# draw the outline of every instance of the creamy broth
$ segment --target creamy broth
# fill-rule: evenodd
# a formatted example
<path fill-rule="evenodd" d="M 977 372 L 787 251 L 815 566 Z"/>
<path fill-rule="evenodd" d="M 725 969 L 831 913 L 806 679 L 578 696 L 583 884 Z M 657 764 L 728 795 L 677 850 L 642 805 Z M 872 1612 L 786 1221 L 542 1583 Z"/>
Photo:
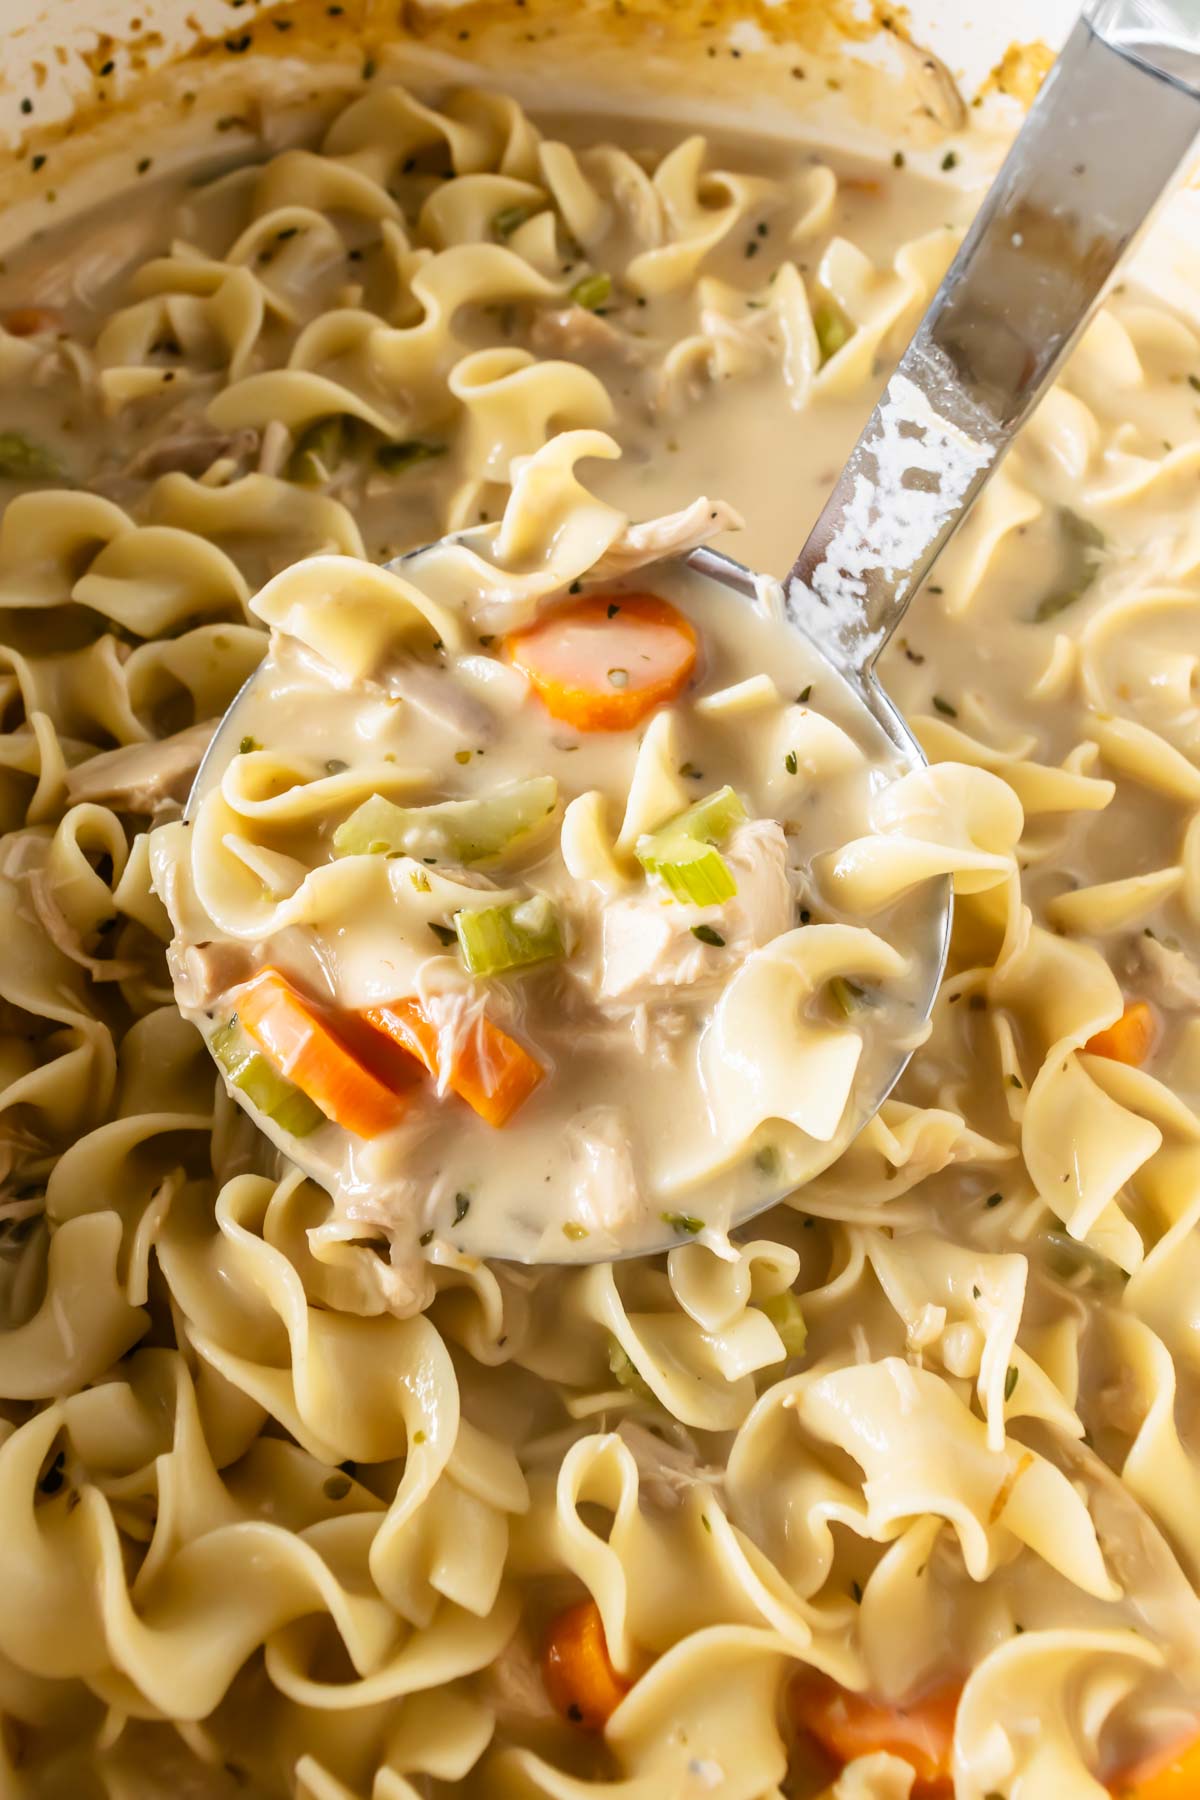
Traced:
<path fill-rule="evenodd" d="M 176 998 L 221 1054 L 247 981 L 271 966 L 356 1032 L 382 1008 L 418 1004 L 437 1039 L 437 1080 L 399 1090 L 396 1123 L 367 1135 L 306 1115 L 303 1143 L 285 1127 L 296 1093 L 285 1083 L 273 1114 L 234 1084 L 265 1130 L 331 1188 L 350 1231 L 384 1227 L 399 1255 L 418 1246 L 563 1261 L 630 1252 L 675 1233 L 721 1246 L 730 1224 L 833 1161 L 921 1036 L 935 983 L 943 865 L 906 862 L 865 912 L 840 892 L 839 864 L 897 846 L 895 836 L 874 844 L 873 804 L 905 771 L 879 724 L 786 621 L 778 588 L 752 602 L 682 566 L 658 562 L 617 582 L 571 580 L 524 624 L 565 619 L 604 600 L 595 634 L 601 678 L 636 680 L 636 668 L 613 670 L 629 609 L 650 591 L 696 631 L 696 666 L 671 706 L 650 705 L 640 729 L 581 729 L 554 716 L 514 665 L 500 621 L 515 608 L 471 587 L 471 557 L 451 548 L 423 552 L 404 574 L 448 603 L 462 638 L 416 662 L 380 633 L 385 665 L 367 686 L 318 656 L 323 609 L 344 603 L 354 570 L 337 570 L 329 591 L 292 606 L 287 575 L 255 605 L 287 626 L 206 763 L 190 823 L 161 829 L 151 849 L 156 884 L 173 917 Z M 539 1083 L 499 1127 L 452 1092 L 450 1071 L 492 1025 L 512 1034 L 533 1058 Z M 454 923 L 487 907 L 521 908 L 546 902 L 555 940 L 544 957 L 513 969 L 472 969 Z M 538 817 L 489 855 L 458 851 L 439 826 L 442 803 L 497 805 L 535 793 Z M 694 807 L 733 811 L 711 837 L 717 856 L 656 869 L 653 850 Z M 911 812 L 889 795 L 891 831 L 913 830 Z M 721 508 L 699 508 L 706 527 L 721 523 Z M 929 779 L 916 777 L 921 804 L 930 804 Z"/>
<path fill-rule="evenodd" d="M 373 83 L 312 146 L 198 181 L 146 185 L 11 260 L 2 275 L 0 907 L 5 1184 L 0 1209 L 0 1784 L 30 1795 L 391 1795 L 516 1800 L 884 1800 L 952 1787 L 959 1800 L 1155 1792 L 1142 1760 L 1195 1743 L 1200 1715 L 1200 1478 L 1195 1296 L 1200 1278 L 1200 556 L 1192 513 L 1200 437 L 1200 273 L 1185 245 L 1117 289 L 887 650 L 882 673 L 932 764 L 899 780 L 865 721 L 834 710 L 799 641 L 666 566 L 600 573 L 634 525 L 718 495 L 745 519 L 714 542 L 752 567 L 782 573 L 947 262 L 971 203 L 950 183 L 745 133 L 693 147 L 677 123 L 526 116 L 500 95 L 406 97 Z M 928 1033 L 879 1115 L 789 1199 L 742 1227 L 737 1171 L 652 1210 L 700 1216 L 668 1254 L 556 1269 L 485 1261 L 484 1182 L 536 1232 L 570 1223 L 567 1071 L 626 1106 L 634 1143 L 701 1142 L 709 1125 L 694 1072 L 655 1056 L 662 1020 L 579 1001 L 596 916 L 561 852 L 565 804 L 599 792 L 611 840 L 633 784 L 640 731 L 565 746 L 488 644 L 460 686 L 505 721 L 486 745 L 389 696 L 376 651 L 404 611 L 372 564 L 459 532 L 476 558 L 416 559 L 400 575 L 455 622 L 489 593 L 475 636 L 496 638 L 590 583 L 665 593 L 699 622 L 707 654 L 678 709 L 683 763 L 778 822 L 771 703 L 728 731 L 698 710 L 707 695 L 765 671 L 789 708 L 830 709 L 866 762 L 813 788 L 785 882 L 801 933 L 848 921 L 913 955 L 891 998 L 919 1018 L 920 920 L 945 872 L 957 888 L 953 940 Z M 502 1131 L 422 1095 L 431 1131 L 355 1149 L 314 1125 L 333 1196 L 298 1170 L 212 1067 L 209 1010 L 187 957 L 205 945 L 222 999 L 269 953 L 316 997 L 381 998 L 376 937 L 353 913 L 256 934 L 292 881 L 358 865 L 444 882 L 449 864 L 330 853 L 331 833 L 378 790 L 373 754 L 430 773 L 394 796 L 405 807 L 552 774 L 556 811 L 502 874 L 579 910 L 577 969 L 504 977 L 508 1022 L 551 1071 Z M 217 721 L 266 652 L 267 672 L 216 747 L 191 824 L 181 811 Z M 340 781 L 337 804 L 271 824 L 270 805 Z M 209 936 L 190 888 L 196 877 L 239 929 Z M 909 1029 L 882 1005 L 862 1065 Z M 339 636 L 335 583 L 375 597 Z M 845 1033 L 821 999 L 808 1023 Z"/>

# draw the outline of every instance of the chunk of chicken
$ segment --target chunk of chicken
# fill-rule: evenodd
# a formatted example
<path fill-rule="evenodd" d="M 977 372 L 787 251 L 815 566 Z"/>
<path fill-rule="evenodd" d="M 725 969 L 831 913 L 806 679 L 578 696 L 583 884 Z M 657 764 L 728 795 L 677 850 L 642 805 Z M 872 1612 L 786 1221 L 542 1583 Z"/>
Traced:
<path fill-rule="evenodd" d="M 117 981 L 129 979 L 140 972 L 137 962 L 98 957 L 88 950 L 80 931 L 64 916 L 55 899 L 52 884 L 44 870 L 33 869 L 29 873 L 29 892 L 38 919 L 49 940 L 65 955 L 89 972 L 95 981 Z"/>
<path fill-rule="evenodd" d="M 744 522 L 739 514 L 724 502 L 700 497 L 685 508 L 659 518 L 627 526 L 595 566 L 593 576 L 603 579 L 617 579 L 651 563 L 682 554 L 709 541 L 723 531 L 741 529 Z"/>
<path fill-rule="evenodd" d="M 602 315 L 578 305 L 572 305 L 566 308 L 539 312 L 534 320 L 529 333 L 530 348 L 539 356 L 560 356 L 589 363 L 596 358 L 613 357 L 631 363 L 642 361 L 644 353 L 639 343 L 615 327 Z"/>
<path fill-rule="evenodd" d="M 667 901 L 649 887 L 612 901 L 602 913 L 602 949 L 593 997 L 603 1006 L 625 1008 L 673 998 L 673 989 L 725 983 L 732 969 L 751 952 L 787 930 L 793 922 L 793 898 L 788 875 L 786 838 L 778 822 L 764 819 L 747 822 L 736 831 L 723 853 L 737 884 L 737 895 L 720 907 L 699 908 Z M 706 926 L 724 940 L 721 946 L 699 940 L 693 932 L 696 926 Z"/>
<path fill-rule="evenodd" d="M 239 942 L 215 940 L 179 948 L 173 945 L 168 950 L 168 963 L 177 999 L 186 1008 L 197 1011 L 208 1010 L 225 992 L 249 979 L 256 966 L 256 951 Z"/>
<path fill-rule="evenodd" d="M 255 456 L 259 449 L 259 434 L 249 427 L 234 432 L 222 431 L 201 417 L 186 422 L 173 432 L 148 444 L 131 459 L 124 472 L 133 478 L 147 480 L 169 472 L 180 472 L 197 478 L 203 475 L 219 457 L 241 462 Z"/>
<path fill-rule="evenodd" d="M 628 1417 L 617 1425 L 617 1432 L 633 1456 L 638 1468 L 640 1496 L 650 1503 L 666 1510 L 677 1508 L 693 1487 L 702 1486 L 715 1491 L 722 1485 L 723 1470 L 702 1463 L 697 1448 L 685 1428 L 671 1422 L 671 1436 L 659 1435 Z"/>
<path fill-rule="evenodd" d="M 134 265 L 145 261 L 161 224 L 156 207 L 134 207 L 120 220 L 106 216 L 95 228 L 81 235 L 74 231 L 64 243 L 50 240 L 54 247 L 33 260 L 25 272 L 29 299 L 34 304 L 63 308 L 73 301 L 90 307 Z"/>
<path fill-rule="evenodd" d="M 1156 937 L 1138 938 L 1135 959 L 1145 996 L 1168 1009 L 1179 1009 L 1200 1006 L 1200 966 L 1181 948 L 1169 946 Z"/>
<path fill-rule="evenodd" d="M 487 1702 L 492 1706 L 500 1723 L 525 1724 L 535 1721 L 552 1721 L 558 1717 L 547 1695 L 536 1651 L 530 1642 L 525 1628 L 521 1628 L 489 1666 L 483 1681 Z"/>
<path fill-rule="evenodd" d="M 206 719 L 166 739 L 133 744 L 101 753 L 69 771 L 66 785 L 69 802 L 98 801 L 132 813 L 158 814 L 184 801 L 218 721 Z"/>
<path fill-rule="evenodd" d="M 591 1232 L 615 1232 L 638 1215 L 642 1207 L 628 1136 L 621 1113 L 616 1108 L 602 1105 L 591 1108 L 567 1127 L 567 1141 L 571 1167 L 571 1216 Z"/>

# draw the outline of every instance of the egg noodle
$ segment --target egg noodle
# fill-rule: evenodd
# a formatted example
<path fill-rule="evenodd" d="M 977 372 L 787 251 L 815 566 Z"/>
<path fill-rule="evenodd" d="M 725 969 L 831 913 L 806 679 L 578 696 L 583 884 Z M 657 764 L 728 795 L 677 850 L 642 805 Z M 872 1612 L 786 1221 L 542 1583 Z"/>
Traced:
<path fill-rule="evenodd" d="M 1174 267 L 1169 303 L 1131 281 L 1111 298 L 889 648 L 882 673 L 934 765 L 878 796 L 866 851 L 829 875 L 844 911 L 872 913 L 909 865 L 955 877 L 955 938 L 928 1035 L 894 1095 L 833 1167 L 727 1241 L 682 1241 L 668 1255 L 561 1269 L 479 1261 L 444 1235 L 421 1261 L 421 1293 L 398 1302 L 385 1238 L 330 1229 L 335 1202 L 264 1148 L 175 1001 L 164 951 L 173 927 L 151 881 L 153 830 L 172 831 L 213 727 L 266 646 L 252 595 L 302 557 L 329 556 L 351 588 L 385 581 L 366 566 L 447 531 L 500 522 L 504 569 L 545 594 L 701 491 L 726 495 L 746 516 L 752 566 L 795 544 L 796 501 L 756 538 L 756 511 L 789 484 L 816 501 L 955 248 L 962 199 L 898 166 L 863 175 L 778 143 L 727 172 L 704 140 L 569 144 L 498 94 L 463 93 L 430 105 L 385 86 L 349 103 L 320 142 L 147 200 L 137 252 L 89 281 L 86 224 L 7 274 L 0 348 L 6 505 L 0 525 L 0 880 L 4 1195 L 0 1221 L 0 1790 L 7 1796 L 294 1795 L 311 1800 L 588 1800 L 906 1800 L 1061 1800 L 1168 1793 L 1139 1771 L 1200 1732 L 1200 1234 L 1200 378 L 1200 267 Z M 594 871 L 612 848 L 584 833 Z"/>

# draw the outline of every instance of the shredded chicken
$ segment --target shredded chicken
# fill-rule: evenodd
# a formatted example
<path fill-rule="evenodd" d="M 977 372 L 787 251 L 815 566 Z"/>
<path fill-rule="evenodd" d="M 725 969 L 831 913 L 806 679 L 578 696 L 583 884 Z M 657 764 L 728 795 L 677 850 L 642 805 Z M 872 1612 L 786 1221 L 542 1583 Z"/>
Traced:
<path fill-rule="evenodd" d="M 1137 942 L 1135 959 L 1144 996 L 1169 1009 L 1200 1007 L 1200 966 L 1182 949 L 1170 946 L 1156 937 L 1142 936 Z"/>
<path fill-rule="evenodd" d="M 617 1427 L 617 1432 L 633 1456 L 638 1468 L 640 1496 L 650 1503 L 668 1510 L 677 1508 L 692 1488 L 701 1485 L 715 1492 L 723 1483 L 723 1472 L 720 1468 L 702 1463 L 696 1446 L 684 1427 L 671 1423 L 671 1437 L 661 1436 L 627 1417 Z"/>
<path fill-rule="evenodd" d="M 595 566 L 594 575 L 604 579 L 616 579 L 652 562 L 684 553 L 707 542 L 724 531 L 742 529 L 744 521 L 736 511 L 724 502 L 701 497 L 680 511 L 627 527 Z"/>
<path fill-rule="evenodd" d="M 560 356 L 589 363 L 606 356 L 633 363 L 643 360 L 644 353 L 639 343 L 615 327 L 602 315 L 577 305 L 566 308 L 541 312 L 536 317 L 528 334 L 531 351 L 540 356 Z"/>
<path fill-rule="evenodd" d="M 737 830 L 723 853 L 737 884 L 737 895 L 718 909 L 664 903 L 651 889 L 616 898 L 604 910 L 601 921 L 602 949 L 598 968 L 593 964 L 588 972 L 597 1002 L 619 1003 L 622 1009 L 672 997 L 671 990 L 727 981 L 731 970 L 751 952 L 789 928 L 794 904 L 786 866 L 786 838 L 776 820 L 749 821 Z M 722 946 L 702 941 L 693 934 L 696 925 L 706 925 L 724 940 Z"/>
<path fill-rule="evenodd" d="M 567 1127 L 566 1136 L 572 1171 L 571 1216 L 590 1231 L 617 1231 L 640 1213 L 643 1205 L 634 1171 L 632 1153 L 622 1115 L 615 1107 L 600 1105 L 585 1111 Z"/>
<path fill-rule="evenodd" d="M 407 662 L 388 672 L 384 681 L 388 692 L 408 703 L 435 723 L 449 727 L 461 735 L 465 743 L 486 746 L 494 741 L 496 734 L 496 718 L 483 703 L 468 693 L 445 672 Z"/>
<path fill-rule="evenodd" d="M 546 1694 L 537 1656 L 523 1628 L 511 1640 L 489 1666 L 484 1677 L 486 1699 L 495 1712 L 499 1722 L 524 1723 L 536 1720 L 549 1721 L 558 1718 Z"/>
<path fill-rule="evenodd" d="M 67 773 L 68 802 L 98 801 L 128 812 L 157 815 L 183 804 L 218 721 L 207 719 L 170 737 L 121 747 L 95 756 Z"/>
<path fill-rule="evenodd" d="M 102 290 L 147 256 L 155 234 L 161 227 L 154 207 L 134 207 L 119 221 L 107 217 L 90 231 L 74 232 L 56 250 L 34 265 L 28 274 L 29 300 L 37 305 L 63 307 L 74 301 L 86 307 L 95 304 Z"/>
<path fill-rule="evenodd" d="M 262 434 L 261 443 L 258 447 L 257 472 L 272 476 L 280 475 L 291 451 L 293 440 L 290 430 L 280 420 L 270 420 Z"/>
<path fill-rule="evenodd" d="M 141 971 L 138 962 L 99 958 L 87 950 L 80 934 L 61 911 L 54 897 L 52 882 L 42 869 L 34 869 L 29 872 L 29 892 L 37 918 L 50 941 L 72 961 L 87 970 L 94 981 L 118 981 L 132 978 Z"/>
<path fill-rule="evenodd" d="M 1028 1421 L 1023 1436 L 1086 1492 L 1087 1503 L 1107 1565 L 1151 1635 L 1168 1649 L 1176 1675 L 1187 1685 L 1195 1686 L 1200 1679 L 1200 1602 L 1162 1533 L 1131 1491 L 1089 1446 L 1067 1437 L 1042 1421 Z"/>
<path fill-rule="evenodd" d="M 125 472 L 138 479 L 148 479 L 170 472 L 179 472 L 196 477 L 202 476 L 218 458 L 226 457 L 238 462 L 250 459 L 259 449 L 259 434 L 250 427 L 233 432 L 220 431 L 201 417 L 185 423 L 176 431 L 147 445 L 131 460 Z"/>

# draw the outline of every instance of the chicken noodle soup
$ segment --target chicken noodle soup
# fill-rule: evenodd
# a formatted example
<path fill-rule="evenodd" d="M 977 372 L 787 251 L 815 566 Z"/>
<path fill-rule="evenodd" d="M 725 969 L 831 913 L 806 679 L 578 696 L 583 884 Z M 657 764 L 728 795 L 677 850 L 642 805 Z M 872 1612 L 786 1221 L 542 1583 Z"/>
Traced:
<path fill-rule="evenodd" d="M 936 981 L 944 874 L 957 867 L 996 883 L 1008 875 L 1020 814 L 991 775 L 963 769 L 905 771 L 883 730 L 784 617 L 779 590 L 764 582 L 757 605 L 659 553 L 730 523 L 727 509 L 702 500 L 675 519 L 633 526 L 578 487 L 574 458 L 616 448 L 582 434 L 554 440 L 515 476 L 516 493 L 500 526 L 422 552 L 394 574 L 327 557 L 282 573 L 252 603 L 273 632 L 270 654 L 206 762 L 190 822 L 161 827 L 150 847 L 155 880 L 177 929 L 170 956 L 179 1004 L 204 1032 L 236 1098 L 336 1196 L 347 1236 L 379 1226 L 400 1243 L 563 1261 L 635 1250 L 674 1232 L 722 1247 L 729 1223 L 831 1162 L 921 1037 Z M 967 825 L 956 812 L 962 780 L 990 794 L 997 820 Z M 532 547 L 537 574 L 517 574 L 509 564 L 514 542 Z M 296 1040 L 281 1026 L 280 1006 L 295 1007 Z"/>
<path fill-rule="evenodd" d="M 1180 1796 L 1200 1783 L 1200 1025 L 1200 538 L 1200 238 L 1194 189 L 1154 230 L 887 648 L 882 674 L 933 765 L 906 772 L 767 611 L 693 581 L 671 558 L 707 533 L 753 568 L 786 569 L 957 240 L 990 119 L 893 31 L 910 129 L 873 163 L 764 129 L 715 132 L 657 113 L 531 118 L 501 92 L 404 91 L 381 64 L 304 141 L 281 149 L 272 105 L 222 111 L 204 169 L 156 184 L 158 145 L 138 139 L 113 205 L 13 254 L 0 274 L 0 931 L 0 1791 L 35 1800 L 385 1800 L 873 1800 Z M 554 1268 L 472 1256 L 488 1192 L 611 1059 L 629 1129 L 516 1197 L 535 1245 L 553 1195 L 628 1196 L 627 1153 L 645 1206 L 686 1219 L 669 1254 Z M 760 1149 L 832 1151 L 810 1128 L 833 1064 L 854 1109 L 876 1050 L 911 1005 L 921 1043 L 879 1115 L 791 1198 L 722 1238 L 715 1222 Z M 442 1187 L 330 1195 L 264 1135 L 342 1168 L 395 1153 L 401 1179 L 483 1145 Z M 948 963 L 924 1037 L 920 922 L 948 871 L 957 893 Z M 191 825 L 180 814 L 215 724 L 269 647 L 271 675 L 217 745 Z M 749 1028 L 706 1088 L 717 1011 L 750 987 Z M 806 47 L 783 80 L 794 108 L 836 101 Z M 239 72 L 288 19 L 266 7 L 238 12 Z M 595 684 L 589 647 L 620 631 L 627 682 Z M 386 575 L 375 566 L 451 531 L 461 549 Z M 648 1176 L 668 1157 L 697 1185 L 651 1201 Z M 826 943 L 836 958 L 779 968 L 780 948 Z M 830 931 L 887 946 L 864 970 Z M 787 1073 L 817 1043 L 822 1081 Z M 734 1161 L 704 1189 L 703 1150 Z M 371 1132 L 332 1126 L 319 1098 Z"/>

